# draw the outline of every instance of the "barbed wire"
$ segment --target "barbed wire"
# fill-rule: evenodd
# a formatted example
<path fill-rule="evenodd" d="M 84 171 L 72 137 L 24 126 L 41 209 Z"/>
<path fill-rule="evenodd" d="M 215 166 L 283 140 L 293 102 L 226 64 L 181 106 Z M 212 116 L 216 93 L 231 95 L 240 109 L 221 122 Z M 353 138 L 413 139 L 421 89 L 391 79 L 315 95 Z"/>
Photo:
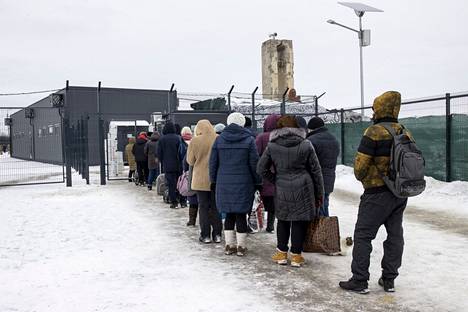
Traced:
<path fill-rule="evenodd" d="M 60 90 L 62 89 L 51 89 L 53 90 L 49 90 L 33 91 L 20 92 L 12 93 L 0 93 L 0 96 L 11 96 L 26 95 L 39 94 L 44 93 L 48 93 L 55 92 Z"/>

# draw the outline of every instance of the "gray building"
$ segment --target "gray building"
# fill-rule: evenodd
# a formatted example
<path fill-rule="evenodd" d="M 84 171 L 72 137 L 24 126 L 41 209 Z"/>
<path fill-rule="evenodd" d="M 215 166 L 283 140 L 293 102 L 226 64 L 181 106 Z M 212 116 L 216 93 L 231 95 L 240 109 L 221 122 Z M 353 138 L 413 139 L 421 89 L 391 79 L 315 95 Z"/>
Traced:
<path fill-rule="evenodd" d="M 106 135 L 110 121 L 124 121 L 145 120 L 150 122 L 152 113 L 168 114 L 178 109 L 177 91 L 112 88 L 101 88 L 99 92 L 97 87 L 81 87 L 69 86 L 11 115 L 11 142 L 12 157 L 28 160 L 32 160 L 50 163 L 63 163 L 63 155 L 62 146 L 66 140 L 62 134 L 64 125 L 68 124 L 70 128 L 77 127 L 79 121 L 88 118 L 88 139 L 89 165 L 99 165 L 98 116 L 103 119 L 105 127 L 104 135 Z"/>

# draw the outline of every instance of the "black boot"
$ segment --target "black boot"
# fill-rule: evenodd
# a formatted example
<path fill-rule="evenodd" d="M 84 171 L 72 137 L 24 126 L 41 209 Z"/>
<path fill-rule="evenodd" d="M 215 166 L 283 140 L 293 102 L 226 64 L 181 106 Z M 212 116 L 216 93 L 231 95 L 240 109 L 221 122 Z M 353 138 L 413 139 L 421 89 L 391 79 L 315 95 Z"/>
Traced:
<path fill-rule="evenodd" d="M 275 215 L 274 211 L 268 211 L 267 214 L 267 224 L 266 231 L 269 233 L 273 233 L 274 231 Z"/>
<path fill-rule="evenodd" d="M 339 286 L 343 289 L 348 291 L 352 291 L 361 294 L 367 294 L 369 293 L 367 281 L 360 281 L 352 279 L 351 279 L 347 281 L 343 281 L 339 282 Z"/>
<path fill-rule="evenodd" d="M 190 205 L 189 208 L 189 221 L 187 222 L 187 226 L 195 226 L 196 222 L 196 220 L 198 212 L 198 206 L 196 205 Z"/>
<path fill-rule="evenodd" d="M 395 280 L 389 279 L 385 279 L 382 277 L 378 280 L 378 284 L 382 287 L 384 288 L 385 292 L 395 292 L 394 281 Z"/>

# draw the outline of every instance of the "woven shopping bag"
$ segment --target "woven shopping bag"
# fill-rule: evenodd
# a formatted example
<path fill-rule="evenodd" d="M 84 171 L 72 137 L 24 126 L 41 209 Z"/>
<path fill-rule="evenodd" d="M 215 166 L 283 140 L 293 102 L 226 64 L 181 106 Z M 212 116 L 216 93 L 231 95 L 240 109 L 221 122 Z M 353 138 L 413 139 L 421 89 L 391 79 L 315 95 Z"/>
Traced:
<path fill-rule="evenodd" d="M 340 241 L 339 226 L 338 217 L 334 216 L 332 217 L 319 217 L 310 222 L 307 232 L 303 250 L 305 252 L 324 253 L 328 254 L 333 253 L 340 252 Z"/>

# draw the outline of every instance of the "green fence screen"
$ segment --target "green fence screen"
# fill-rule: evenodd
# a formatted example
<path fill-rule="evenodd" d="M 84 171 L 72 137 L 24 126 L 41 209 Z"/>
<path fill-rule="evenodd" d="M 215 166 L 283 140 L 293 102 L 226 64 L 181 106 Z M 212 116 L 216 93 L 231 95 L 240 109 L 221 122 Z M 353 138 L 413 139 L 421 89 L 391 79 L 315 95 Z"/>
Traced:
<path fill-rule="evenodd" d="M 446 116 L 427 116 L 416 118 L 404 118 L 399 120 L 412 134 L 423 153 L 426 161 L 426 175 L 433 177 L 436 179 L 446 181 L 447 179 L 446 157 L 447 153 L 446 148 Z M 451 180 L 459 180 L 468 181 L 468 115 L 462 114 L 452 114 L 451 137 L 451 155 L 450 159 L 451 169 Z M 341 127 L 341 123 L 327 124 L 327 128 L 340 142 L 340 145 L 344 139 L 344 159 L 340 155 L 339 162 L 343 159 L 345 165 L 353 165 L 354 157 L 365 129 L 372 124 L 369 122 L 360 122 L 352 123 L 344 122 L 344 135 L 342 138 Z"/>

